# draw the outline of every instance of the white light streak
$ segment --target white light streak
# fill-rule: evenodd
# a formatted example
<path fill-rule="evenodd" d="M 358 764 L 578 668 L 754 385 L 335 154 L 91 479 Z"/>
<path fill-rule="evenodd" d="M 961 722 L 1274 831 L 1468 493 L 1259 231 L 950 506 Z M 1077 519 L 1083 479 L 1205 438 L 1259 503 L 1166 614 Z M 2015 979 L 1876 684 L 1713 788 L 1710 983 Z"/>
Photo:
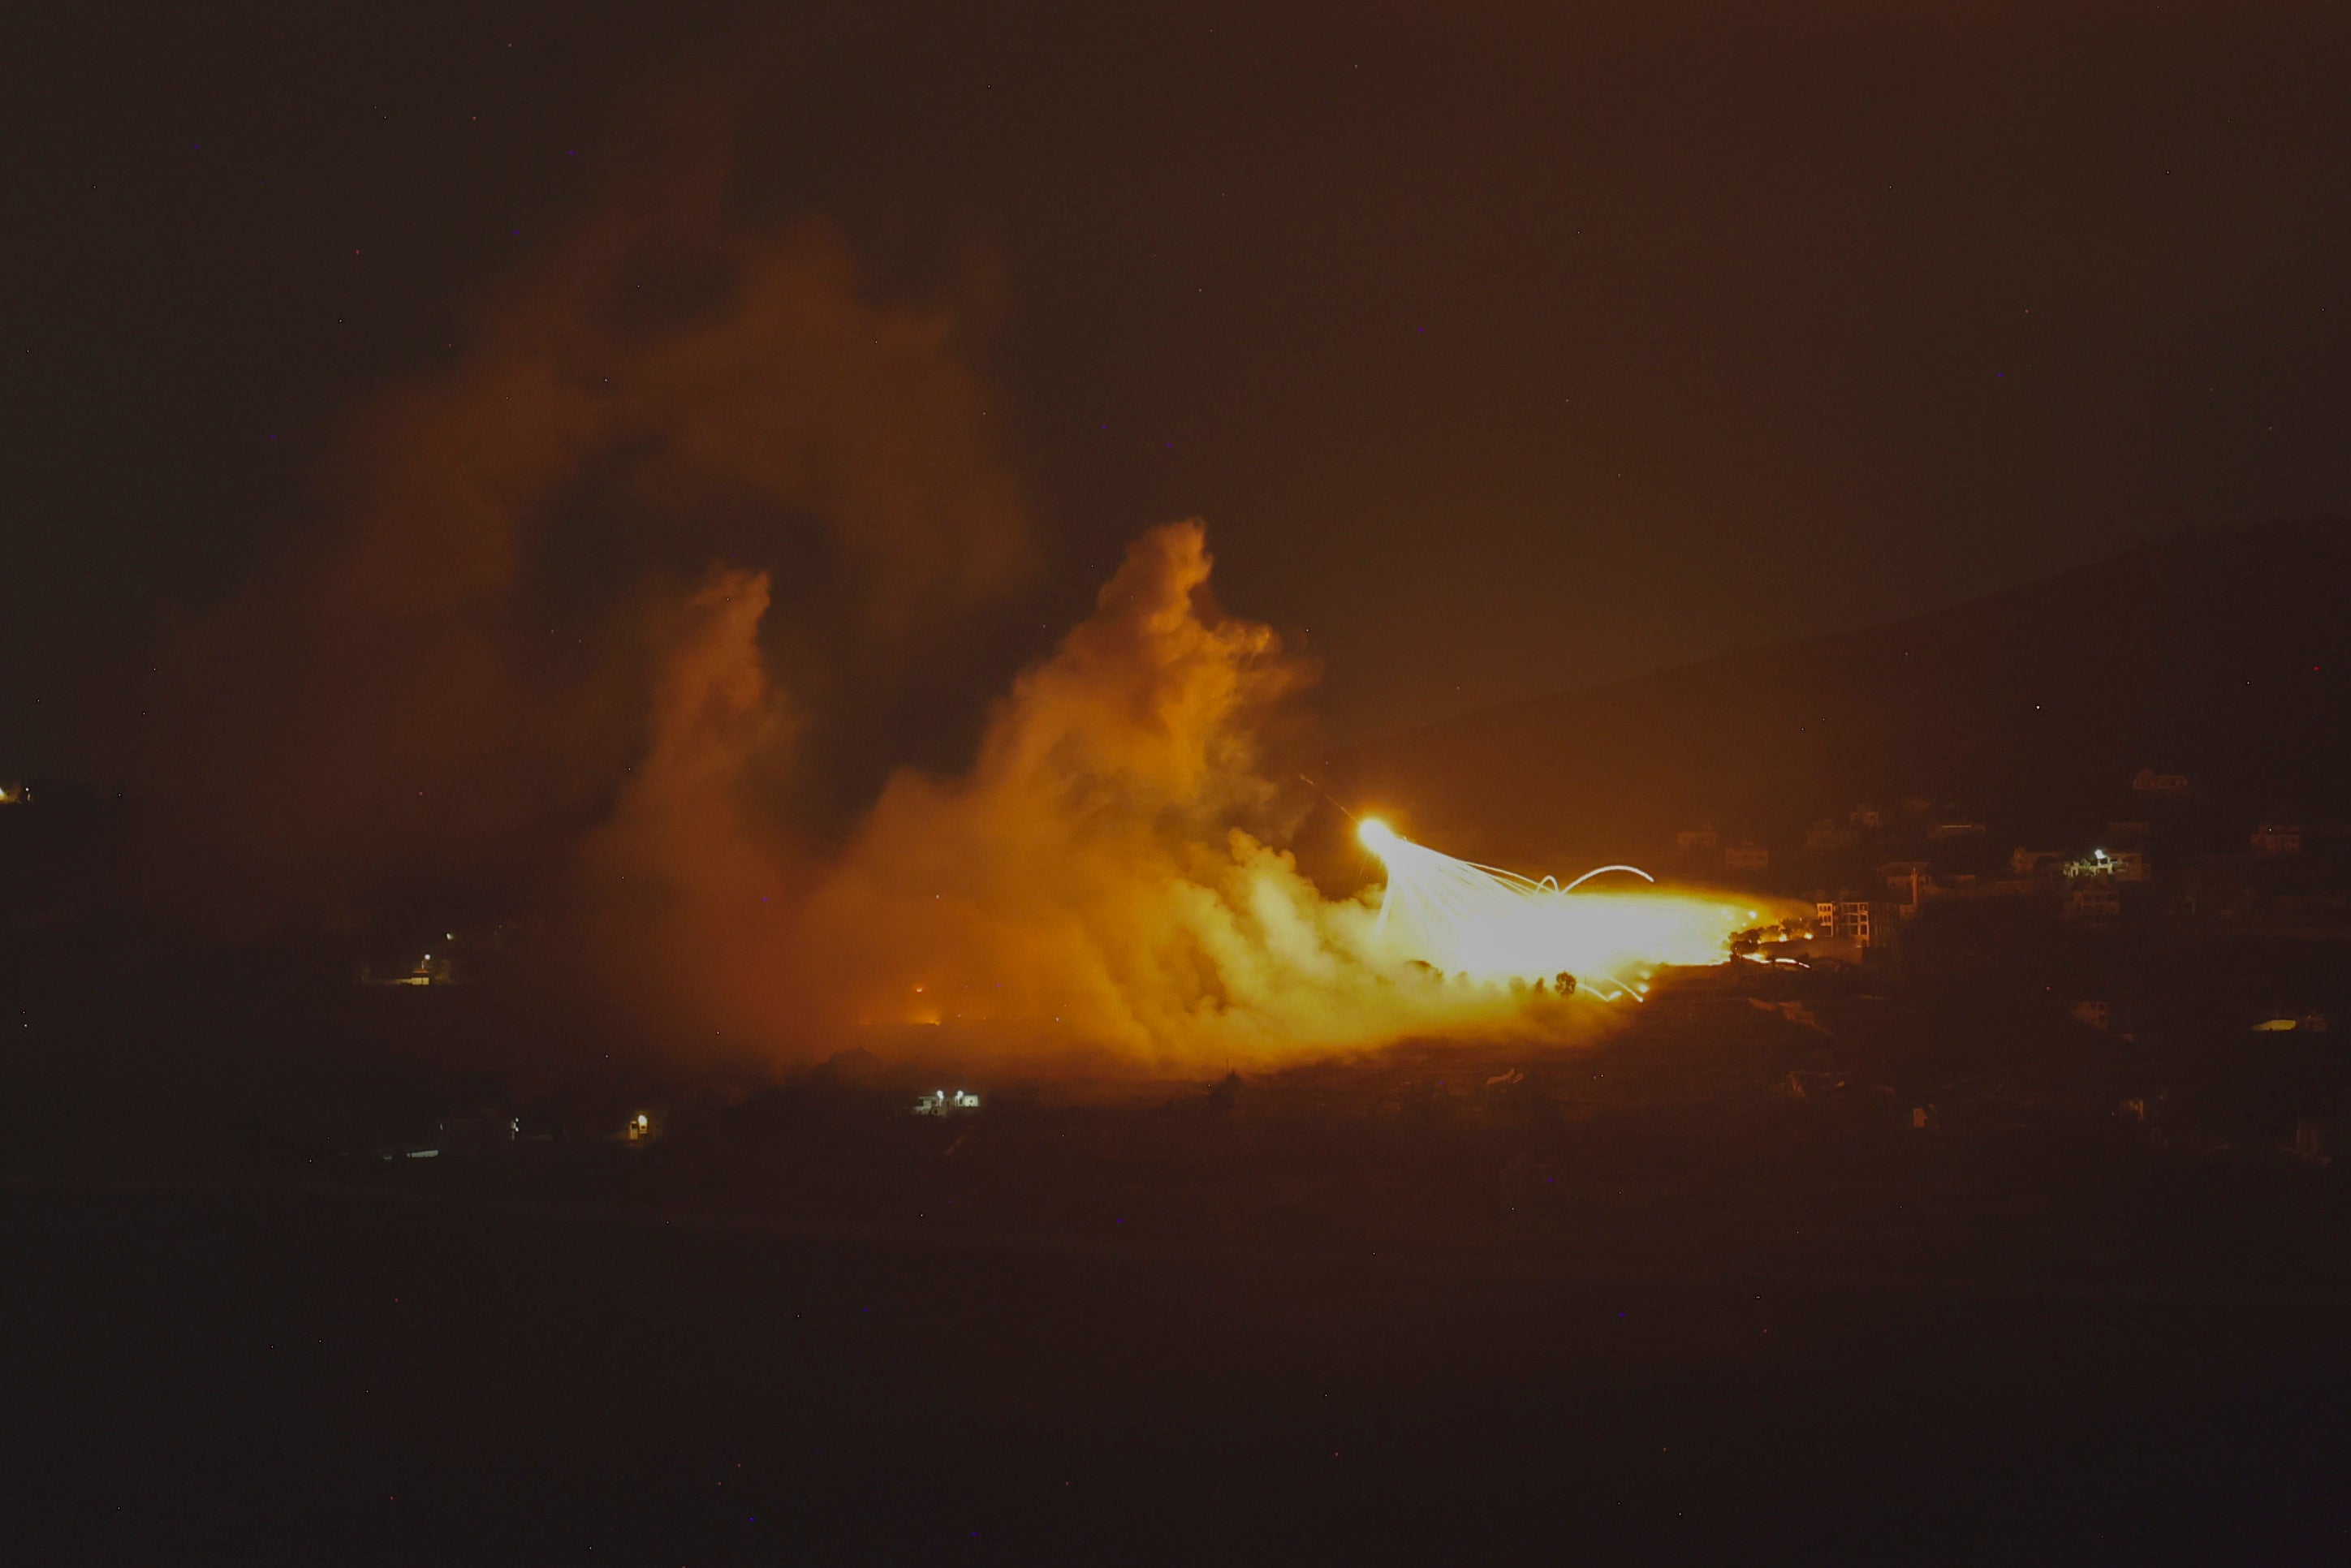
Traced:
<path fill-rule="evenodd" d="M 1389 957 L 1423 961 L 1446 973 L 1480 981 L 1550 981 L 1565 972 L 1603 1001 L 1645 998 L 1641 977 L 1662 964 L 1713 964 L 1727 958 L 1731 938 L 1753 919 L 1717 898 L 1654 889 L 1655 879 L 1636 867 L 1614 865 L 1595 868 L 1566 885 L 1459 859 L 1406 840 L 1378 818 L 1364 819 L 1359 839 L 1384 865 L 1388 877 L 1374 926 L 1374 944 Z M 1583 890 L 1593 878 L 1612 872 L 1629 873 L 1649 887 Z"/>

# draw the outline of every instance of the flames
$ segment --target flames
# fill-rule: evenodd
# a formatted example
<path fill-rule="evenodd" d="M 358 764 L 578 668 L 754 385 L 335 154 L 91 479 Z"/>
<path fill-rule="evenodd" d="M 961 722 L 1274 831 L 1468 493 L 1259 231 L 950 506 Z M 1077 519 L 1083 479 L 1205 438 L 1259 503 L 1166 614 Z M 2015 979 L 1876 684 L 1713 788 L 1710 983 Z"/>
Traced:
<path fill-rule="evenodd" d="M 910 1048 L 935 1055 L 1185 1071 L 1231 1064 L 1264 1066 L 1419 1034 L 1570 1032 L 1599 1022 L 1611 1000 L 1637 999 L 1657 964 L 1719 961 L 1747 911 L 1703 895 L 1535 882 L 1455 859 L 1366 824 L 1388 881 L 1351 897 L 1327 897 L 1283 847 L 1309 805 L 1276 784 L 1270 755 L 1311 670 L 1286 654 L 1270 628 L 1219 614 L 1207 592 L 1211 563 L 1201 527 L 1183 523 L 1148 534 L 1055 655 L 1022 676 L 998 708 L 968 774 L 899 774 L 844 847 L 814 864 L 787 865 L 756 824 L 756 779 L 730 772 L 728 738 L 773 732 L 761 711 L 783 703 L 758 684 L 756 632 L 764 597 L 754 583 L 709 596 L 724 608 L 680 657 L 694 677 L 666 684 L 701 722 L 655 723 L 677 748 L 657 747 L 621 813 L 632 883 L 665 886 L 656 941 L 675 1005 L 717 1010 L 720 1028 L 812 1051 L 931 1024 Z"/>
<path fill-rule="evenodd" d="M 1713 897 L 1657 891 L 1648 874 L 1630 866 L 1600 867 L 1566 886 L 1458 859 L 1408 841 L 1375 817 L 1359 824 L 1359 839 L 1385 866 L 1388 879 L 1375 928 L 1375 951 L 1425 963 L 1468 981 L 1531 982 L 1573 995 L 1579 988 L 1608 1002 L 1645 996 L 1648 974 L 1661 964 L 1706 964 L 1722 960 L 1736 931 L 1751 923 L 1758 914 Z M 1636 877 L 1643 886 L 1634 890 L 1585 891 L 1586 884 L 1613 872 Z"/>

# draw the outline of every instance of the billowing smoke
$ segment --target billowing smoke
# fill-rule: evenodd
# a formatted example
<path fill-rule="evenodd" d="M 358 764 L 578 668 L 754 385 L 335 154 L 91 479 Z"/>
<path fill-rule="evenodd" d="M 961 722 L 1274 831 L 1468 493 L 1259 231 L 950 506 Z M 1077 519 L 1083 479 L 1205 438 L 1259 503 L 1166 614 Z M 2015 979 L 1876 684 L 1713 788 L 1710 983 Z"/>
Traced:
<path fill-rule="evenodd" d="M 1164 1070 L 1281 1059 L 1441 1029 L 1553 1026 L 1592 1002 L 1520 983 L 1451 981 L 1378 949 L 1371 902 L 1325 897 L 1283 850 L 1306 804 L 1278 758 L 1312 673 L 1266 628 L 1218 612 L 1201 526 L 1172 524 L 1140 539 L 1087 619 L 998 701 L 967 769 L 897 771 L 845 825 L 816 788 L 843 722 L 952 645 L 952 628 L 1017 587 L 1032 551 L 1024 507 L 989 435 L 989 389 L 961 355 L 952 311 L 872 298 L 839 238 L 819 226 L 750 232 L 722 216 L 722 180 L 666 171 L 624 190 L 488 302 L 456 362 L 393 390 L 359 416 L 331 464 L 321 547 L 269 575 L 198 628 L 181 659 L 177 772 L 211 785 L 208 887 L 254 906 L 367 919 L 454 901 L 528 910 L 570 993 L 627 1012 L 652 1040 L 721 1040 L 789 1060 L 851 1045 Z"/>
<path fill-rule="evenodd" d="M 1293 827 L 1299 802 L 1271 783 L 1259 749 L 1310 675 L 1264 627 L 1220 616 L 1207 592 L 1210 561 L 1197 524 L 1165 525 L 1137 542 L 1095 611 L 999 705 L 967 776 L 896 775 L 847 846 L 798 879 L 737 806 L 750 792 L 728 774 L 726 756 L 757 757 L 761 730 L 777 720 L 755 674 L 758 585 L 726 578 L 705 591 L 702 629 L 684 645 L 655 726 L 663 740 L 598 848 L 605 863 L 658 890 L 664 974 L 695 974 L 686 989 L 730 1032 L 761 1027 L 821 1041 L 904 1041 L 905 1025 L 939 1027 L 933 1048 L 1037 1061 L 1110 1059 L 1169 1070 L 1227 1062 L 1259 1064 L 1434 1029 L 1526 1021 L 1536 999 L 1526 987 L 1447 983 L 1425 968 L 1375 956 L 1372 904 L 1326 898 L 1271 840 Z"/>
<path fill-rule="evenodd" d="M 764 660 L 813 694 L 812 723 L 886 706 L 937 635 L 1022 581 L 1033 551 L 1026 507 L 991 435 L 990 389 L 960 352 L 951 308 L 871 297 L 841 236 L 821 224 L 747 229 L 726 216 L 724 150 L 689 117 L 668 128 L 675 145 L 482 302 L 452 364 L 396 386 L 357 414 L 328 460 L 311 543 L 198 626 L 180 652 L 164 750 L 169 778 L 206 796 L 213 893 L 267 908 L 345 904 L 363 915 L 402 895 L 496 894 L 565 875 L 581 836 L 606 820 L 640 757 L 674 738 L 647 732 L 647 712 L 669 708 L 680 661 L 734 598 L 702 575 L 729 557 L 767 573 L 764 592 L 789 613 L 768 618 Z M 805 752 L 793 778 L 802 815 L 817 782 Z M 759 738 L 779 743 L 785 725 L 768 718 Z"/>

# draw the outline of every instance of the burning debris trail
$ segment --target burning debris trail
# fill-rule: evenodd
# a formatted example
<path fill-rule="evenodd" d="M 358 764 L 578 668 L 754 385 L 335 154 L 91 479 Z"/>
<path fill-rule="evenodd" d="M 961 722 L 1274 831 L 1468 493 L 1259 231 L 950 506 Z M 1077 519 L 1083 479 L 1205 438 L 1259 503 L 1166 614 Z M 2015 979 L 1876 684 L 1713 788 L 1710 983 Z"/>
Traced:
<path fill-rule="evenodd" d="M 1358 826 L 1359 840 L 1382 862 L 1388 877 L 1373 935 L 1374 951 L 1385 959 L 1421 961 L 1447 974 L 1479 981 L 1513 981 L 1546 985 L 1566 994 L 1581 986 L 1604 1001 L 1646 995 L 1647 975 L 1660 965 L 1720 962 L 1735 932 L 1755 916 L 1719 898 L 1655 891 L 1653 878 L 1637 867 L 1614 864 L 1590 871 L 1567 886 L 1456 858 L 1405 839 L 1378 818 L 1364 818 Z M 1610 873 L 1626 873 L 1650 887 L 1636 890 L 1582 891 L 1594 878 Z"/>

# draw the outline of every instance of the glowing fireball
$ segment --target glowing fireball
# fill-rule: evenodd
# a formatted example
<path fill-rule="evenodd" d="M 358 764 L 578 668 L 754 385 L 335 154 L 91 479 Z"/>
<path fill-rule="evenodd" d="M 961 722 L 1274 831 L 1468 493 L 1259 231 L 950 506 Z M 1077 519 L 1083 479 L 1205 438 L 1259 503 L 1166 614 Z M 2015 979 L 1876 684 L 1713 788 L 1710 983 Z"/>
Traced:
<path fill-rule="evenodd" d="M 1750 922 L 1725 899 L 1656 889 L 1653 877 L 1636 867 L 1601 867 L 1565 885 L 1458 859 L 1409 841 L 1374 817 L 1359 824 L 1358 839 L 1380 859 L 1388 876 L 1374 930 L 1374 943 L 1390 958 L 1416 961 L 1471 980 L 1538 981 L 1571 974 L 1602 998 L 1645 996 L 1646 975 L 1663 964 L 1708 964 L 1722 961 L 1733 935 Z M 1609 872 L 1639 877 L 1638 888 L 1586 889 L 1586 884 Z"/>

